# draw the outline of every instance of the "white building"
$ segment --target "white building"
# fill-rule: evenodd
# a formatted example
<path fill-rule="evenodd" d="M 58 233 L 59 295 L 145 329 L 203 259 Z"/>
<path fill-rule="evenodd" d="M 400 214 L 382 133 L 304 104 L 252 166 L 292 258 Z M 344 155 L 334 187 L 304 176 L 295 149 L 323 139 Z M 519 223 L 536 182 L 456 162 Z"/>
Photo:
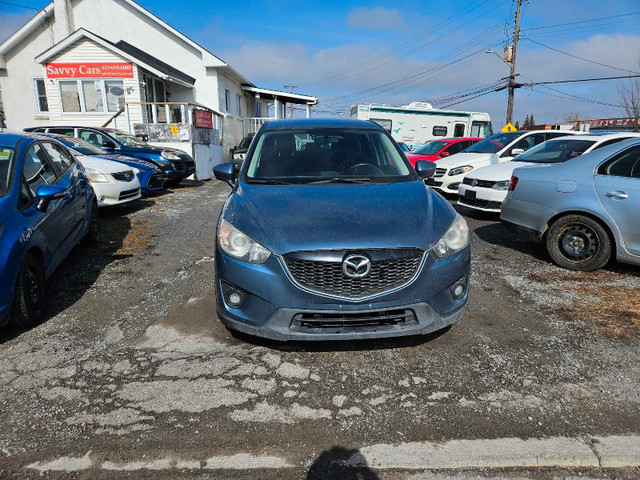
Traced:
<path fill-rule="evenodd" d="M 146 136 L 151 143 L 169 144 L 198 155 L 209 156 L 206 170 L 210 173 L 209 164 L 221 162 L 248 131 L 253 131 L 267 119 L 270 109 L 274 118 L 282 118 L 287 103 L 307 105 L 307 115 L 318 100 L 314 97 L 258 88 L 225 62 L 132 0 L 54 0 L 0 45 L 0 104 L 3 108 L 6 127 L 17 131 L 29 126 L 56 125 L 108 126 Z M 198 176 L 208 178 L 203 169 Z"/>

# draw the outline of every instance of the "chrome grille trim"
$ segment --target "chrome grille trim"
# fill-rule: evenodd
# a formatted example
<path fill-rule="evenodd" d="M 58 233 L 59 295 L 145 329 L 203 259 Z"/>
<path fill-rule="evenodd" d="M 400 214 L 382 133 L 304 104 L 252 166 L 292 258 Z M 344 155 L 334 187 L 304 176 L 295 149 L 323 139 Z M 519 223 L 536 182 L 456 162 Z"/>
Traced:
<path fill-rule="evenodd" d="M 447 170 L 446 168 L 436 168 L 435 173 L 433 176 L 436 177 L 442 177 L 446 174 Z"/>

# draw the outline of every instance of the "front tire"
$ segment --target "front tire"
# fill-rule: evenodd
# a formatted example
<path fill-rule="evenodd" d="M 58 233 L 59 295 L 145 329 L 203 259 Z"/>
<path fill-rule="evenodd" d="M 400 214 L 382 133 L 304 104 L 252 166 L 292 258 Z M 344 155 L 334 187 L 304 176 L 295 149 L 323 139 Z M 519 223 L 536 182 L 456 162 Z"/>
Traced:
<path fill-rule="evenodd" d="M 46 290 L 44 273 L 41 263 L 35 255 L 28 253 L 25 257 L 19 271 L 14 296 L 10 321 L 11 325 L 20 328 L 35 326 L 43 321 L 46 307 Z"/>
<path fill-rule="evenodd" d="M 101 238 L 100 226 L 100 222 L 97 204 L 94 202 L 92 202 L 89 223 L 89 228 L 84 240 L 88 244 L 95 244 L 99 242 Z"/>
<path fill-rule="evenodd" d="M 612 243 L 606 230 L 600 223 L 589 217 L 581 215 L 566 215 L 556 220 L 551 226 L 546 236 L 545 242 L 548 253 L 556 264 L 564 268 L 577 271 L 594 271 L 603 267 L 610 261 L 612 254 Z"/>

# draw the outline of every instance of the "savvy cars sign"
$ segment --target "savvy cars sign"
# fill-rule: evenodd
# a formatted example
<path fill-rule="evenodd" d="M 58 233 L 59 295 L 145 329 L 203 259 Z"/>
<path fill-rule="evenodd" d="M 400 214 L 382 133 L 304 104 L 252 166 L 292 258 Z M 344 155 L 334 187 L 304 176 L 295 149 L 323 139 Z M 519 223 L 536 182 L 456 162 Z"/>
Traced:
<path fill-rule="evenodd" d="M 115 62 L 108 63 L 100 62 L 88 62 L 86 63 L 48 63 L 46 66 L 46 72 L 47 78 L 133 78 L 133 63 Z"/>

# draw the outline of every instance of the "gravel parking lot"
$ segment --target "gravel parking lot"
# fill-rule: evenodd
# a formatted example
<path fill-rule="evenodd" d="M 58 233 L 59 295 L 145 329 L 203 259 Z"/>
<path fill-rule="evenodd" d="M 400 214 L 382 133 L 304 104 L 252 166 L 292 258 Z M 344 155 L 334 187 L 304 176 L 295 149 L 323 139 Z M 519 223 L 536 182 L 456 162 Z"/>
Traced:
<path fill-rule="evenodd" d="M 640 435 L 640 275 L 637 268 L 618 265 L 590 274 L 562 271 L 549 262 L 543 249 L 508 233 L 496 218 L 464 211 L 472 231 L 473 270 L 471 299 L 466 317 L 447 332 L 425 338 L 323 344 L 279 344 L 230 333 L 216 320 L 213 284 L 214 225 L 229 188 L 220 182 L 184 184 L 180 189 L 103 213 L 104 242 L 96 247 L 77 247 L 50 280 L 49 321 L 29 331 L 0 331 L 0 478 L 252 478 L 329 478 L 324 469 L 328 459 L 349 459 L 361 451 L 360 478 L 574 478 L 640 478 L 640 468 L 608 469 L 606 462 L 557 468 L 447 471 L 446 465 L 434 464 L 438 472 L 426 474 L 406 463 L 392 468 L 376 468 L 376 451 L 390 451 L 385 445 L 445 444 L 453 440 L 569 438 L 592 446 L 594 438 Z"/>

